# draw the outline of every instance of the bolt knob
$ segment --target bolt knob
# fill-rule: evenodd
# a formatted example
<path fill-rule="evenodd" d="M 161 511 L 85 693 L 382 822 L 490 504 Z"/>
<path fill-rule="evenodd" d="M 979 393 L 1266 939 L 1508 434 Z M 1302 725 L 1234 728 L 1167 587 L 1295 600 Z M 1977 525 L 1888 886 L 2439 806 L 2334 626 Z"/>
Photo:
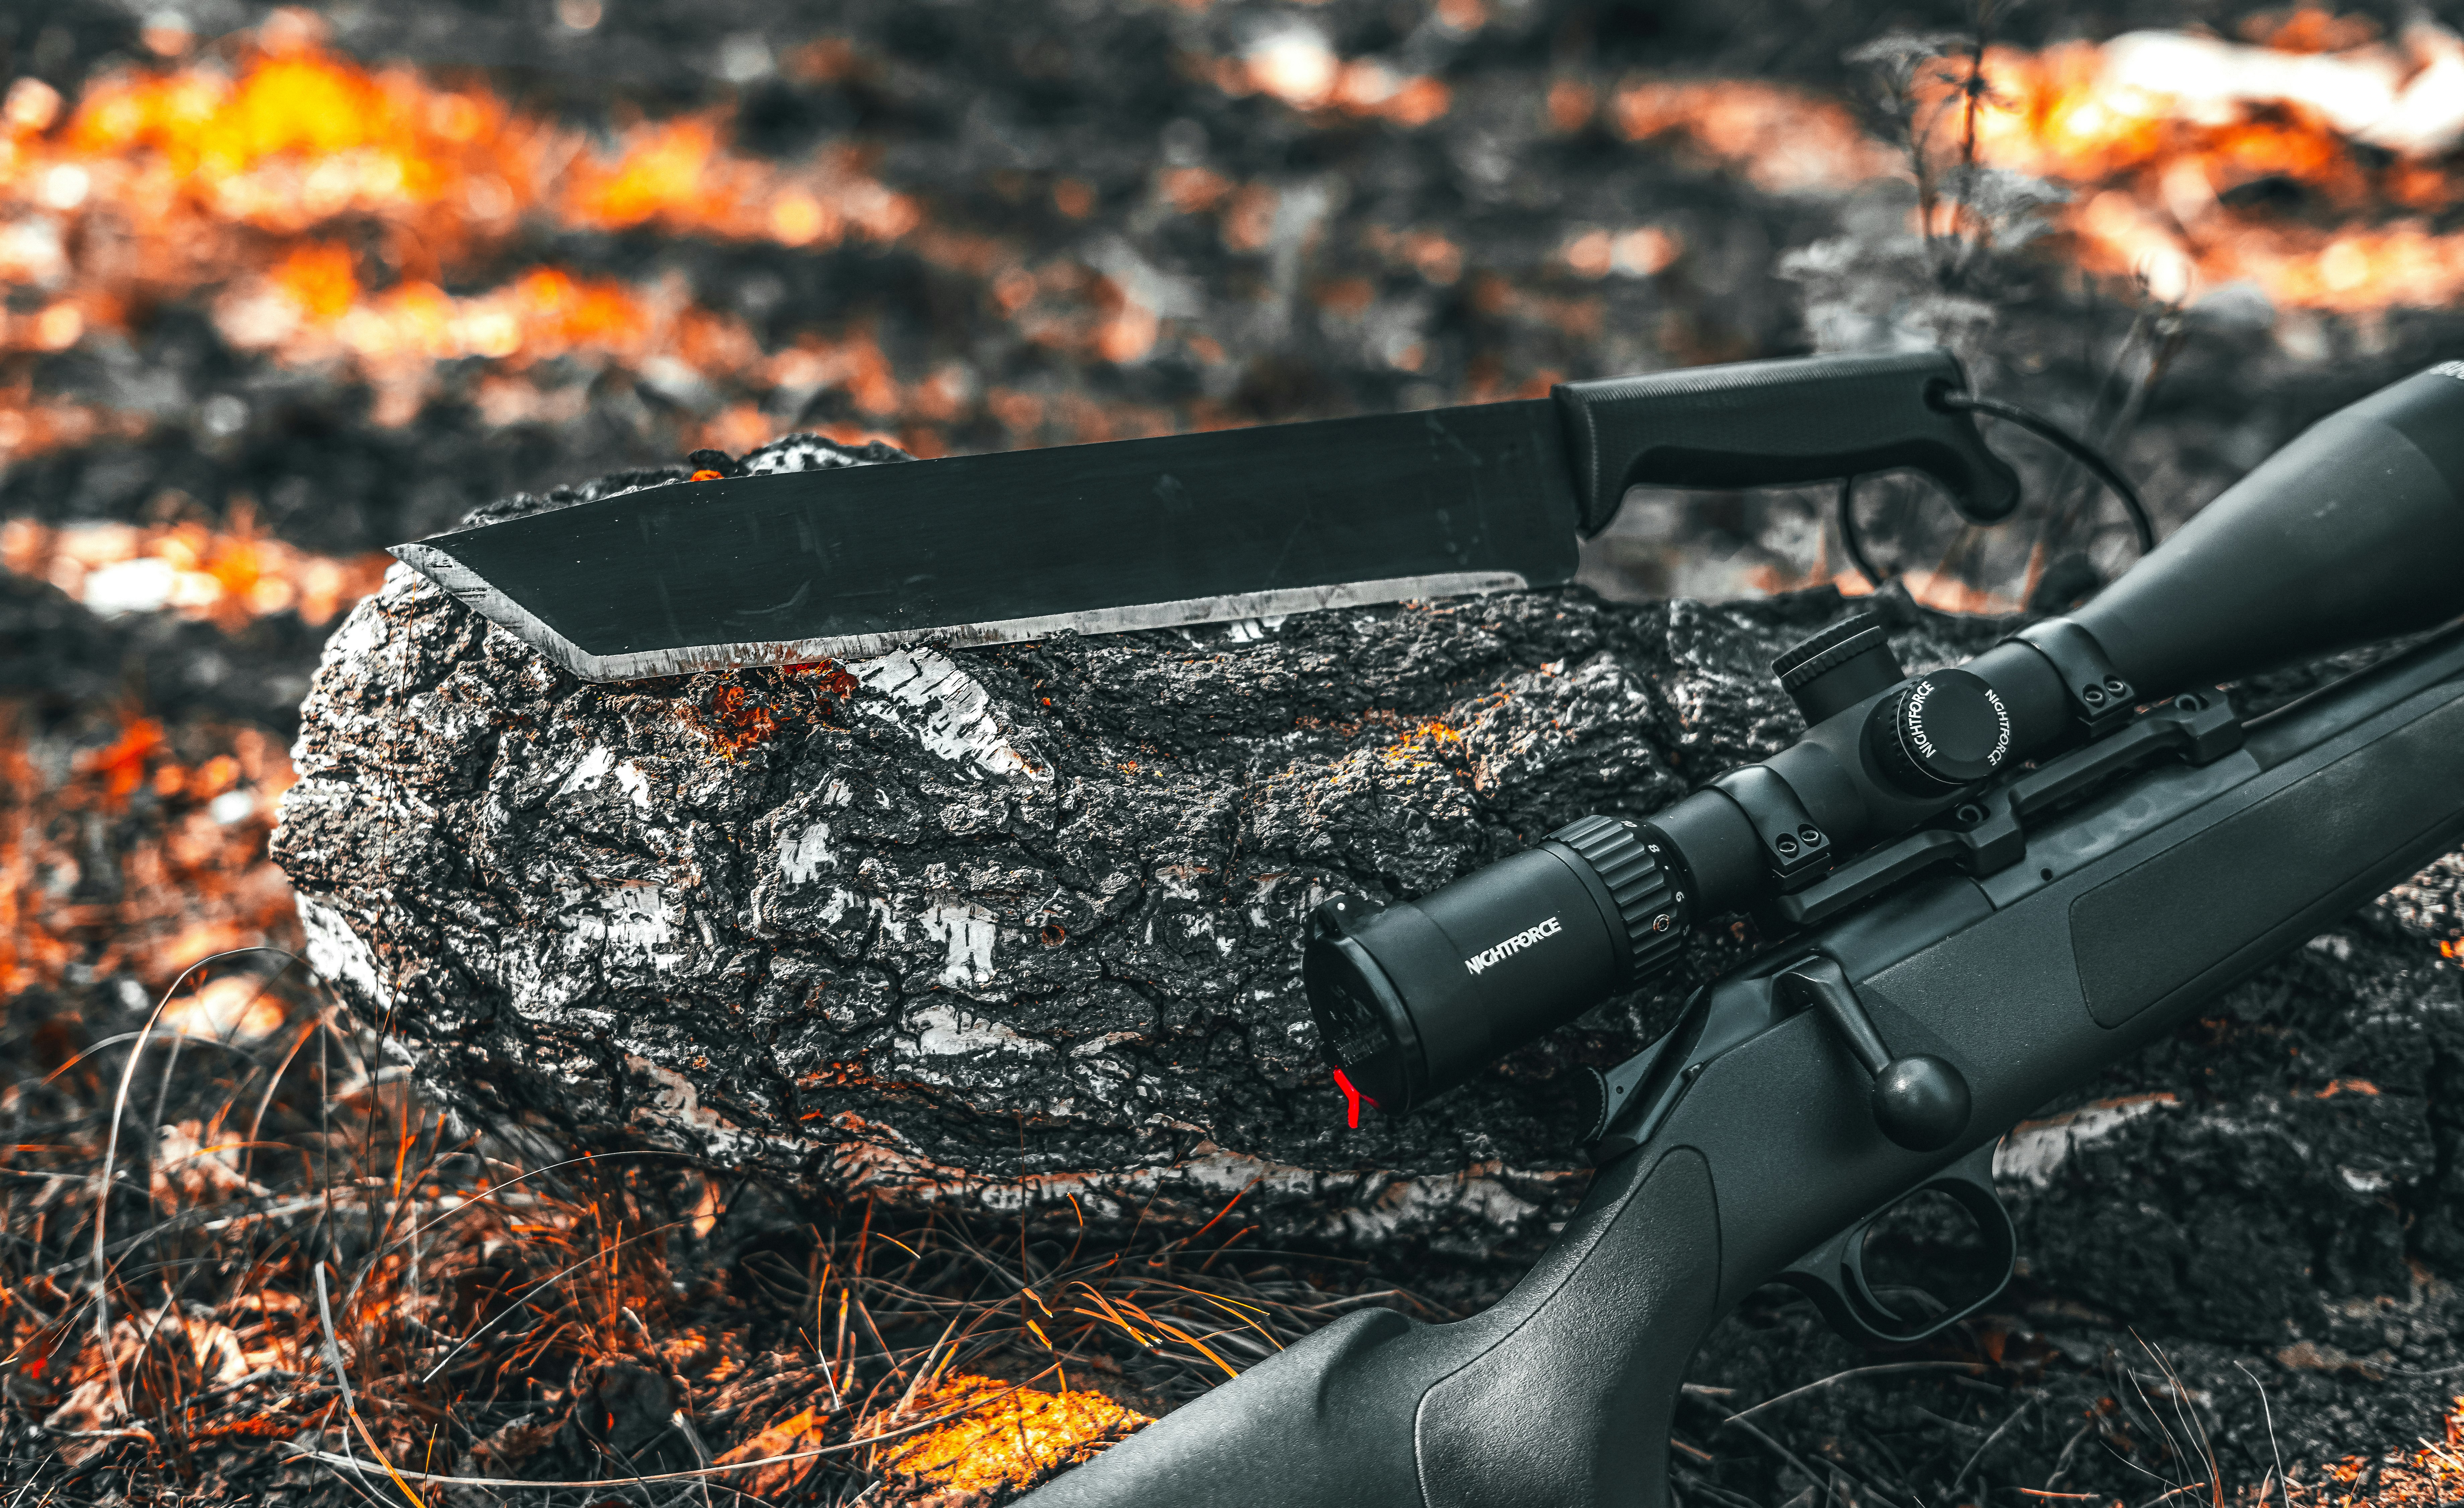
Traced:
<path fill-rule="evenodd" d="M 1933 797 L 1987 778 L 2002 768 L 2013 745 L 2011 714 L 2001 695 L 1984 679 L 1965 670 L 1936 671 L 1914 681 L 1895 699 L 1877 706 L 1870 727 L 1875 748 L 1889 778 L 1912 794 Z"/>
<path fill-rule="evenodd" d="M 1971 1108 L 1970 1093 L 1960 1071 L 1945 1060 L 1930 1054 L 1917 1054 L 1891 1059 L 1876 1076 L 1871 1104 L 1878 1125 L 1891 1141 L 1913 1151 L 1934 1151 L 1950 1144 L 1967 1129 Z"/>

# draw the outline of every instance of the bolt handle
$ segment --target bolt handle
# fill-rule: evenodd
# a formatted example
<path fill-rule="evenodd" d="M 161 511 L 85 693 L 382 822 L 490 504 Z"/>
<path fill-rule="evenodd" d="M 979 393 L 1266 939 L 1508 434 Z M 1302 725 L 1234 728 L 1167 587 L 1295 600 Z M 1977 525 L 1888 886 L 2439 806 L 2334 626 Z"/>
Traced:
<path fill-rule="evenodd" d="M 1779 985 L 1801 1002 L 1810 1001 L 1821 1009 L 1852 1054 L 1874 1079 L 1870 1107 L 1880 1129 L 1895 1143 L 1914 1151 L 1935 1151 L 1953 1143 L 1966 1129 L 1971 1113 L 1971 1095 L 1962 1073 L 1946 1059 L 1926 1053 L 1893 1056 L 1837 963 L 1817 958 L 1782 975 Z"/>

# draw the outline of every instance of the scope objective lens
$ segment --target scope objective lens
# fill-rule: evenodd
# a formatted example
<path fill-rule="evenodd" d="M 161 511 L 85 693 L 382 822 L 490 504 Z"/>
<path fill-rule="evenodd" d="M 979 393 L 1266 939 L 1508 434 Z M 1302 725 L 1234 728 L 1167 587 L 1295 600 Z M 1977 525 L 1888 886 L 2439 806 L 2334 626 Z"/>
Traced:
<path fill-rule="evenodd" d="M 1380 908 L 1353 896 L 1336 897 L 1314 910 L 1303 960 L 1304 980 L 1326 1056 L 1364 1098 L 1392 1114 L 1407 1113 L 1506 1053 L 1661 970 L 1683 950 L 1687 911 L 1681 865 L 1652 831 L 1596 815 L 1563 827 L 1539 845 L 1414 900 Z"/>

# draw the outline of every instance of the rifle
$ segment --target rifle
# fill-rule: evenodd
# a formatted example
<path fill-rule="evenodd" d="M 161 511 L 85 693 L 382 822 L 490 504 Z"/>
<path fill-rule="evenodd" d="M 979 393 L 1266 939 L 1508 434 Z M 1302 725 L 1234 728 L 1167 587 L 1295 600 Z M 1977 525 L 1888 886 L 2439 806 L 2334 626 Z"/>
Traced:
<path fill-rule="evenodd" d="M 2464 363 L 2445 363 L 2315 424 L 2077 613 L 2035 624 L 1956 669 L 1903 676 L 1877 622 L 1854 617 L 1795 648 L 1774 665 L 1811 727 L 1790 750 L 1720 778 L 1640 825 L 1593 817 L 1424 898 L 1384 908 L 1338 896 L 1313 913 L 1303 969 L 1323 1046 L 1347 1091 L 1390 1113 L 1408 1113 L 1484 1065 L 1671 963 L 1691 921 L 1749 909 L 1779 941 L 1688 1000 L 1675 1028 L 1593 1085 L 1591 1189 L 1553 1245 L 1505 1299 L 1470 1320 L 1431 1325 L 1381 1308 L 1349 1314 L 1029 1496 L 1032 1505 L 1664 1505 L 1669 1425 L 1688 1361 L 1714 1322 L 1754 1287 L 1778 1279 L 1812 1296 L 1837 1329 L 1871 1344 L 1917 1342 L 1991 1299 L 1924 1305 L 1868 1280 L 1861 1253 L 1869 1225 L 1918 1190 L 1944 1193 L 1972 1216 L 2008 1281 L 2017 1239 L 1991 1182 L 2002 1132 L 2108 1064 L 2173 1030 L 2217 991 L 2464 840 L 2464 624 L 2245 725 L 2217 685 L 2299 657 L 2430 630 L 2464 612 Z"/>

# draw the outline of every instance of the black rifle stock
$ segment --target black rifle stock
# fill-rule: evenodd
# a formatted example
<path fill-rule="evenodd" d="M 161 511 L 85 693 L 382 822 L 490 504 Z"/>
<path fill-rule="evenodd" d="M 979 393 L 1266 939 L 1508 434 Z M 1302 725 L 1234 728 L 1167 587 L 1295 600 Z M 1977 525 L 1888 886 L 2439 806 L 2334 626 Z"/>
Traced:
<path fill-rule="evenodd" d="M 2025 854 L 1967 873 L 1920 867 L 1859 908 L 1799 932 L 1695 996 L 1673 1031 L 1609 1076 L 1595 1186 L 1558 1240 L 1505 1300 L 1467 1320 L 1432 1326 L 1382 1309 L 1350 1314 L 1031 1495 L 1036 1508 L 1260 1504 L 1435 1508 L 1666 1503 L 1668 1430 L 1686 1366 L 1709 1327 L 1751 1289 L 1776 1278 L 1811 1292 L 1842 1327 L 1880 1340 L 1925 1332 L 1864 1282 L 1859 1252 L 1865 1224 L 1921 1186 L 1954 1193 L 2008 1254 L 2009 1226 L 1991 1198 L 1991 1154 L 2005 1129 L 2177 1025 L 2217 991 L 2464 840 L 2464 628 L 2453 630 L 2243 728 L 2219 693 L 2187 694 L 1972 798 L 1969 830 L 2024 832 Z M 1875 1058 L 1840 1022 L 1861 1012 L 1863 1032 L 1893 1055 L 1930 1054 L 1955 1067 L 1973 1098 L 1966 1135 L 1935 1151 L 1909 1150 L 1877 1125 Z M 2454 534 L 2464 477 L 2430 474 L 2387 507 L 2420 512 Z M 2454 614 L 2459 560 L 2446 552 L 2434 595 Z"/>

